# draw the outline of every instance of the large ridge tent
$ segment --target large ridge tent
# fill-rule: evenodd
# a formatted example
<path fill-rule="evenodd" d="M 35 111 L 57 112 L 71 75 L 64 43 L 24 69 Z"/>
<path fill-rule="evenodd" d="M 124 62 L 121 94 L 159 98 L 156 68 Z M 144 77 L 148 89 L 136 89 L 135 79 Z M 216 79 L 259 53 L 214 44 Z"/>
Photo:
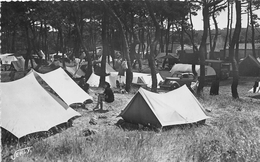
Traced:
<path fill-rule="evenodd" d="M 5 129 L 10 132 L 18 138 L 22 137 L 29 134 L 43 131 L 47 131 L 51 128 L 55 126 L 63 123 L 76 116 L 80 116 L 80 114 L 65 104 L 62 105 L 55 100 L 38 82 L 33 74 L 34 73 L 30 73 L 22 78 L 15 81 L 11 82 L 0 83 L 1 95 L 1 127 Z"/>
<path fill-rule="evenodd" d="M 48 73 L 42 74 L 38 73 L 35 71 L 33 71 L 36 76 L 38 75 L 39 76 L 57 93 L 63 101 L 69 105 L 73 104 L 74 103 L 82 103 L 87 100 L 93 100 L 93 98 L 77 85 L 66 73 L 62 68 L 59 68 L 55 70 Z"/>
<path fill-rule="evenodd" d="M 131 100 L 119 116 L 121 116 L 125 121 L 138 124 L 149 125 L 156 127 L 161 127 L 174 125 L 187 124 L 201 121 L 209 118 L 204 112 L 204 110 L 202 106 L 199 102 L 186 86 L 186 85 L 169 92 L 160 94 L 151 92 L 144 89 L 140 88 L 138 92 Z"/>
<path fill-rule="evenodd" d="M 192 65 L 190 64 L 175 64 L 170 71 L 171 74 L 174 74 L 180 72 L 188 72 L 192 73 Z M 205 76 L 215 76 L 216 74 L 215 70 L 211 67 L 209 66 L 205 66 Z M 195 69 L 197 73 L 199 77 L 200 75 L 200 65 L 196 65 L 195 68 Z"/>

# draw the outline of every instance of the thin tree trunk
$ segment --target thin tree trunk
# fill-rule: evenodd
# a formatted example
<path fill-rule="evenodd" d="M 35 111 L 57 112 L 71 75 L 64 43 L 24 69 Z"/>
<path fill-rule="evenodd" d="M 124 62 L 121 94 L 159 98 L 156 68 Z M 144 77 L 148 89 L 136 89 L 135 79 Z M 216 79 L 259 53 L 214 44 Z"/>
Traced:
<path fill-rule="evenodd" d="M 209 9 L 207 5 L 205 4 L 205 6 L 203 8 L 203 22 L 204 26 L 203 27 L 204 29 L 200 46 L 199 50 L 200 56 L 199 54 L 200 62 L 200 72 L 199 83 L 197 91 L 198 96 L 199 94 L 200 96 L 202 92 L 205 84 L 205 57 L 207 53 L 206 44 L 208 31 L 209 21 L 208 22 L 209 16 Z M 205 3 L 207 2 L 203 2 Z"/>
<path fill-rule="evenodd" d="M 229 25 L 230 21 L 229 17 L 230 13 L 230 3 L 231 2 L 227 1 L 227 6 L 228 10 L 227 17 L 228 18 L 227 25 L 227 31 L 225 39 L 224 48 L 224 58 L 226 58 L 226 48 L 229 35 L 229 29 L 230 23 Z"/>
<path fill-rule="evenodd" d="M 193 45 L 193 53 L 196 54 L 194 53 L 198 54 L 198 50 L 197 47 L 194 42 L 194 31 L 193 26 L 192 15 L 190 11 L 189 16 L 191 28 L 191 38 L 190 36 L 191 40 L 191 41 Z M 197 73 L 195 67 L 196 69 L 196 65 L 194 62 L 192 65 L 192 72 L 196 78 L 198 74 Z"/>
<path fill-rule="evenodd" d="M 218 38 L 219 31 L 218 30 L 218 24 L 216 20 L 215 13 L 216 12 L 214 12 L 212 18 L 214 23 L 215 29 L 215 34 L 212 48 L 212 52 L 216 51 L 215 50 Z M 214 7 L 214 11 L 215 11 L 215 5 Z"/>
<path fill-rule="evenodd" d="M 216 72 L 216 77 L 214 81 L 213 80 L 211 86 L 210 91 L 210 95 L 218 95 L 219 93 L 219 87 L 220 77 L 220 73 L 218 72 Z M 218 26 L 215 15 L 215 11 L 216 7 L 214 5 L 214 11 L 212 17 L 214 23 L 215 29 L 215 34 L 213 44 L 211 53 L 214 54 L 214 53 L 216 46 L 218 35 Z"/>
<path fill-rule="evenodd" d="M 82 37 L 80 28 L 78 20 L 78 16 L 77 18 L 76 13 L 74 9 L 73 5 L 71 5 L 72 13 L 74 16 L 75 25 L 79 41 L 79 42 L 82 47 L 84 52 L 85 52 L 87 59 L 88 64 L 87 69 L 85 75 L 86 80 L 88 80 L 92 73 L 92 62 L 91 57 L 88 51 L 88 50 L 85 45 Z"/>
<path fill-rule="evenodd" d="M 62 54 L 62 65 L 64 69 L 65 67 L 65 59 L 64 53 L 64 49 L 63 45 L 64 47 L 63 35 L 63 31 L 61 25 L 59 30 L 60 34 L 60 51 Z"/>
<path fill-rule="evenodd" d="M 184 19 L 185 17 L 182 18 L 181 31 L 181 42 L 180 40 L 181 44 L 181 50 L 184 51 Z"/>
<path fill-rule="evenodd" d="M 250 17 L 249 18 L 250 15 L 248 11 L 247 16 L 247 26 L 245 36 L 245 46 L 244 57 L 246 57 L 247 53 L 247 38 L 248 40 L 247 36 L 248 38 L 248 33 L 249 25 L 250 19 L 249 21 Z"/>
<path fill-rule="evenodd" d="M 125 90 L 128 92 L 130 92 L 131 88 L 131 85 L 133 78 L 132 68 L 130 60 L 129 51 L 129 47 L 127 42 L 127 38 L 123 28 L 123 25 L 119 18 L 113 10 L 112 8 L 107 5 L 105 1 L 103 1 L 103 3 L 117 22 L 120 30 L 121 36 L 123 47 L 123 53 L 127 62 L 128 68 L 126 70 L 126 85 Z"/>
<path fill-rule="evenodd" d="M 252 2 L 253 1 L 249 0 L 249 7 L 250 15 L 251 27 L 252 35 L 251 33 L 252 38 L 251 36 L 252 42 L 252 50 L 254 58 L 257 58 L 255 50 L 255 37 L 254 22 L 253 17 L 252 6 Z"/>
<path fill-rule="evenodd" d="M 164 49 L 163 35 L 163 34 L 160 35 L 160 47 L 159 52 L 165 52 Z M 161 14 L 161 21 L 160 19 L 161 23 L 161 26 L 163 26 L 163 17 Z M 161 30 L 161 34 L 163 32 L 163 29 L 159 29 Z"/>
<path fill-rule="evenodd" d="M 31 58 L 31 46 L 30 42 L 29 31 L 27 23 L 25 21 L 25 27 L 27 42 L 27 53 L 25 59 L 25 66 L 24 64 L 25 67 L 24 68 L 26 72 L 28 69 L 29 58 L 30 60 Z"/>
<path fill-rule="evenodd" d="M 159 43 L 161 33 L 160 32 L 160 27 L 158 22 L 156 21 L 154 13 L 150 3 L 148 0 L 145 1 L 145 2 L 148 9 L 149 14 L 151 17 L 154 25 L 156 29 L 155 33 L 155 37 L 151 45 L 151 47 L 150 56 L 148 62 L 149 60 L 149 65 L 151 70 L 152 82 L 152 86 L 151 91 L 153 92 L 157 92 L 157 80 L 155 66 L 155 62 L 154 57 L 156 52 L 156 48 Z"/>
<path fill-rule="evenodd" d="M 46 20 L 44 20 L 44 31 L 45 35 L 44 46 L 44 51 L 46 56 L 46 60 L 49 60 L 48 43 L 47 45 L 48 36 L 48 33 Z"/>
<path fill-rule="evenodd" d="M 213 47 L 212 36 L 210 22 L 210 15 L 208 20 L 209 22 L 208 21 L 209 27 L 208 28 L 209 34 L 208 38 L 209 36 L 209 42 L 210 42 L 209 46 L 210 46 L 209 58 L 212 59 L 214 58 L 212 58 L 213 52 Z M 206 58 L 207 60 L 207 56 L 206 54 Z"/>
<path fill-rule="evenodd" d="M 232 63 L 233 77 L 233 81 L 231 87 L 232 97 L 236 99 L 237 98 L 239 98 L 238 91 L 237 93 L 237 88 L 239 80 L 239 76 L 238 65 L 236 58 L 237 53 L 236 55 L 234 49 L 234 48 L 236 44 L 239 40 L 239 37 L 241 29 L 241 2 L 237 0 L 236 3 L 236 25 L 235 29 L 230 46 L 229 51 L 230 56 Z"/>
<path fill-rule="evenodd" d="M 233 18 L 233 2 L 231 2 L 231 11 L 230 15 L 231 13 L 230 24 L 230 28 L 229 41 L 229 45 L 231 43 L 232 37 L 232 32 Z"/>
<path fill-rule="evenodd" d="M 100 87 L 104 85 L 105 81 L 106 67 L 106 55 L 108 51 L 108 50 L 107 46 L 108 48 L 107 33 L 107 24 L 108 26 L 107 21 L 108 23 L 107 18 L 108 20 L 107 14 L 108 14 L 105 7 L 104 6 L 104 10 L 102 20 L 102 42 L 103 50 L 101 64 L 101 74 L 102 74 L 100 78 L 100 83 L 99 85 Z"/>

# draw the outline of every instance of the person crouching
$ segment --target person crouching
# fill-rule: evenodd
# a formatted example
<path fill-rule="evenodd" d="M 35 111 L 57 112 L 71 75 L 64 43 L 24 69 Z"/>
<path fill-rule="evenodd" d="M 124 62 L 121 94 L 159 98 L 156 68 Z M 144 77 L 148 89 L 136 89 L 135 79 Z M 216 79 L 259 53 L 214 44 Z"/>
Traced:
<path fill-rule="evenodd" d="M 103 101 L 107 102 L 108 103 L 112 103 L 114 100 L 114 94 L 111 88 L 110 89 L 110 84 L 107 82 L 105 82 L 104 87 L 105 88 L 104 92 L 99 94 L 98 97 L 98 101 L 96 107 L 92 110 L 96 110 L 99 109 L 99 105 L 100 105 L 100 109 L 103 110 Z"/>

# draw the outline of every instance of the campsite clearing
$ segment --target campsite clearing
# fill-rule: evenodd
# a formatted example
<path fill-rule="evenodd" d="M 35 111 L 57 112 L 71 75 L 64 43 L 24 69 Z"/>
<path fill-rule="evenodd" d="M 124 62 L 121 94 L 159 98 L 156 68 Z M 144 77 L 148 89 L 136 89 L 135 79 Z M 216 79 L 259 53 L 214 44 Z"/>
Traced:
<path fill-rule="evenodd" d="M 207 110 L 207 116 L 213 117 L 206 120 L 206 125 L 197 125 L 176 126 L 167 128 L 160 132 L 154 131 L 140 125 L 135 125 L 124 123 L 119 126 L 115 125 L 123 120 L 117 117 L 134 95 L 133 93 L 127 94 L 115 94 L 115 102 L 108 104 L 104 104 L 104 111 L 94 112 L 92 110 L 95 106 L 97 98 L 95 94 L 103 90 L 96 88 L 91 91 L 90 95 L 94 97 L 94 103 L 88 104 L 88 110 L 80 108 L 73 108 L 83 116 L 76 118 L 73 122 L 73 126 L 47 138 L 39 139 L 36 138 L 12 147 L 4 145 L 2 149 L 2 158 L 19 149 L 32 146 L 32 152 L 27 155 L 18 157 L 17 160 L 26 162 L 39 161 L 130 161 L 161 161 L 159 162 L 170 161 L 256 161 L 260 159 L 260 143 L 259 139 L 260 135 L 260 99 L 251 98 L 247 96 L 255 96 L 260 94 L 252 94 L 247 91 L 252 88 L 255 78 L 247 78 L 241 77 L 238 89 L 240 100 L 232 100 L 230 89 L 232 79 L 220 82 L 220 95 L 216 96 L 209 96 L 209 87 L 205 87 L 204 91 L 205 95 L 198 100 Z M 7 161 L 7 158 L 2 161 Z"/>

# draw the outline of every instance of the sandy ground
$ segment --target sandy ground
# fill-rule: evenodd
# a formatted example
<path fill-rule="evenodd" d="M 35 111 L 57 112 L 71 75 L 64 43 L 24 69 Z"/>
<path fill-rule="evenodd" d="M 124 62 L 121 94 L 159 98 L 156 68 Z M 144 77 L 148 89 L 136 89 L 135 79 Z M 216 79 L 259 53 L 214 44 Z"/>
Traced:
<path fill-rule="evenodd" d="M 92 97 L 93 95 L 94 102 L 90 104 L 87 104 L 86 109 L 78 107 L 73 108 L 83 116 L 76 118 L 73 122 L 73 126 L 65 130 L 64 133 L 74 131 L 80 134 L 85 130 L 93 130 L 99 132 L 101 132 L 110 128 L 113 129 L 117 128 L 116 123 L 122 118 L 118 116 L 120 113 L 130 101 L 134 95 L 136 88 L 132 93 L 128 94 L 115 93 L 115 101 L 112 103 L 104 103 L 103 107 L 104 111 L 93 111 L 93 109 L 96 105 L 97 101 L 97 97 L 96 93 L 104 91 L 100 88 L 92 88 L 90 94 Z M 251 77 L 252 78 L 241 78 L 239 88 L 238 86 L 238 91 L 240 98 L 254 102 L 255 101 L 259 102 L 259 99 L 254 99 L 249 96 L 260 96 L 255 94 L 248 93 L 248 91 L 252 86 L 255 78 Z M 228 95 L 231 99 L 230 85 L 231 87 L 232 78 L 228 78 L 230 79 L 220 82 L 220 95 Z M 204 93 L 207 95 L 209 92 L 210 87 L 207 85 L 204 89 Z M 95 124 L 90 123 L 94 121 Z"/>

